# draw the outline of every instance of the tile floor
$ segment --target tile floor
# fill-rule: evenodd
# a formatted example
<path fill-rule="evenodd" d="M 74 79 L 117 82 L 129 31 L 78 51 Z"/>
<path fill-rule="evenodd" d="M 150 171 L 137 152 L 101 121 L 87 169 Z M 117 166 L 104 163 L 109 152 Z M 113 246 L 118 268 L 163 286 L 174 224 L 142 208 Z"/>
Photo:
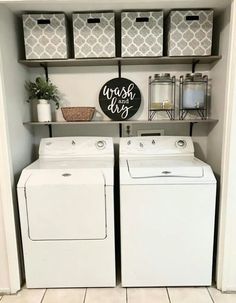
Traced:
<path fill-rule="evenodd" d="M 33 289 L 29 290 L 24 288 L 16 295 L 6 295 L 0 298 L 0 303 L 236 303 L 236 294 L 224 294 L 212 287 L 208 288 L 205 287 L 193 288 L 127 288 L 129 289 L 117 287 L 118 288 L 106 288 L 72 289 Z"/>

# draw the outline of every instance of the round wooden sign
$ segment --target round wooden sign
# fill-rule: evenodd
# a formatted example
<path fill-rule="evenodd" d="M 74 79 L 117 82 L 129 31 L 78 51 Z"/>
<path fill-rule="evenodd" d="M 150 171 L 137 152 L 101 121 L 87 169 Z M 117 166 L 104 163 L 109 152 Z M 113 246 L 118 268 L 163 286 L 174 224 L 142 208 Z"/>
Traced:
<path fill-rule="evenodd" d="M 132 117 L 138 110 L 140 106 L 141 102 L 141 94 L 139 89 L 136 84 L 128 79 L 124 78 L 114 78 L 104 84 L 100 92 L 99 97 L 99 103 L 102 110 L 110 119 L 118 121 L 122 120 L 126 120 Z"/>

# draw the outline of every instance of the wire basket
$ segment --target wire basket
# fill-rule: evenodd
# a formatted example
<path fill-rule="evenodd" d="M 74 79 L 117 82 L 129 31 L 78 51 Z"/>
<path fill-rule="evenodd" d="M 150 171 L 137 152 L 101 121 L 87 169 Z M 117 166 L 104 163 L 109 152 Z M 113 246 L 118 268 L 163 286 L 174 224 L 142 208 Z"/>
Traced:
<path fill-rule="evenodd" d="M 95 111 L 95 107 L 62 107 L 61 110 L 64 118 L 67 122 L 86 121 L 91 121 L 93 117 Z"/>

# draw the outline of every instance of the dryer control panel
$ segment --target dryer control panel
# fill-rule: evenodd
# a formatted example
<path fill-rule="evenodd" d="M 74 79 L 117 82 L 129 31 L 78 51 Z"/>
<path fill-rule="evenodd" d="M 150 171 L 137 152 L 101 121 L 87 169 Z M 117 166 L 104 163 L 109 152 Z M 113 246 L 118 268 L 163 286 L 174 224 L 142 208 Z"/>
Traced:
<path fill-rule="evenodd" d="M 47 138 L 41 139 L 39 150 L 39 158 L 56 158 L 87 157 L 114 156 L 113 146 L 113 142 L 112 138 L 102 137 L 58 137 L 54 138 Z"/>
<path fill-rule="evenodd" d="M 192 138 L 183 136 L 182 137 L 178 136 L 159 136 L 151 137 L 153 136 L 148 137 L 135 137 L 121 138 L 120 143 L 120 155 L 166 155 L 164 156 L 173 155 L 193 155 L 194 151 L 194 147 L 193 145 Z"/>

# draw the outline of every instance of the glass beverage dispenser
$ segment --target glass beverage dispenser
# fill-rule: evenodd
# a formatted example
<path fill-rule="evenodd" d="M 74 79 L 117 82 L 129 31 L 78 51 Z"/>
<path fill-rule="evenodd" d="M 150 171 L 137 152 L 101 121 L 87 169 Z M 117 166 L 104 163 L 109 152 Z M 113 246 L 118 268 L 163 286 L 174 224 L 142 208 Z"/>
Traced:
<path fill-rule="evenodd" d="M 200 73 L 196 73 L 194 74 L 186 74 L 186 76 L 181 76 L 180 79 L 180 119 L 184 119 L 189 111 L 196 111 L 202 119 L 207 119 L 207 99 L 208 81 L 208 77 L 204 76 Z"/>
<path fill-rule="evenodd" d="M 175 88 L 176 80 L 175 76 L 171 77 L 170 74 L 166 73 L 162 75 L 158 74 L 154 74 L 154 78 L 153 79 L 151 75 L 149 78 L 149 109 L 148 107 L 149 113 L 149 120 L 152 120 L 156 114 L 157 111 L 166 111 L 167 114 L 170 119 L 173 120 L 175 115 L 174 116 L 175 110 Z"/>

